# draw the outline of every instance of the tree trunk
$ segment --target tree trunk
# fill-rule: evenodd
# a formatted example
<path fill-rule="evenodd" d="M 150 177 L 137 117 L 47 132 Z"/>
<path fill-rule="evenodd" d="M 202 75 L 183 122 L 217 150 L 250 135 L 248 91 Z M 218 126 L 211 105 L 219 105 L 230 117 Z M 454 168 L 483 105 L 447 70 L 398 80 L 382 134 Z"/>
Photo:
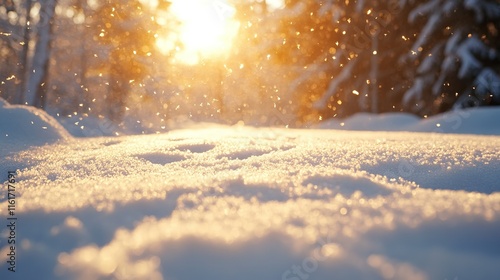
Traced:
<path fill-rule="evenodd" d="M 125 110 L 126 100 L 130 91 L 130 84 L 128 80 L 123 77 L 120 73 L 124 73 L 122 68 L 124 66 L 116 63 L 120 61 L 120 54 L 114 50 L 111 54 L 112 59 L 111 60 L 115 62 L 110 65 L 109 82 L 109 87 L 108 93 L 105 98 L 106 98 L 107 113 L 108 118 L 116 124 L 118 124 L 123 121 L 124 114 Z"/>
<path fill-rule="evenodd" d="M 88 87 L 87 74 L 89 67 L 87 53 L 87 39 L 88 37 L 86 24 L 87 18 L 80 27 L 81 37 L 82 35 L 81 45 L 80 62 L 81 66 L 80 71 L 80 85 L 81 95 L 80 95 L 82 99 L 80 103 L 84 105 L 84 111 L 91 106 L 89 99 Z M 87 1 L 82 1 L 81 7 L 85 17 L 87 17 Z"/>
<path fill-rule="evenodd" d="M 27 89 L 27 81 L 29 65 L 29 55 L 28 57 L 29 51 L 30 35 L 31 31 L 30 26 L 31 22 L 31 18 L 32 0 L 26 0 L 25 15 L 25 25 L 23 37 L 23 46 L 21 54 L 20 62 L 19 75 L 19 79 L 21 82 L 18 94 L 15 103 L 22 104 L 25 102 L 25 93 Z"/>
<path fill-rule="evenodd" d="M 372 103 L 371 107 L 372 109 L 372 113 L 378 113 L 378 88 L 379 84 L 378 81 L 379 71 L 378 67 L 379 61 L 378 56 L 379 58 L 378 49 L 378 31 L 376 34 L 372 35 L 372 43 L 371 66 L 370 78 L 371 82 L 371 99 Z"/>
<path fill-rule="evenodd" d="M 27 98 L 32 100 L 32 105 L 37 107 L 44 108 L 47 97 L 48 75 L 51 47 L 52 27 L 54 19 L 56 0 L 47 0 L 41 2 L 40 15 L 40 20 L 38 26 L 38 36 L 33 59 L 32 71 L 31 71 L 27 89 Z"/>
<path fill-rule="evenodd" d="M 262 12 L 262 16 L 265 17 L 268 15 L 268 6 L 266 0 L 264 0 L 261 2 Z"/>

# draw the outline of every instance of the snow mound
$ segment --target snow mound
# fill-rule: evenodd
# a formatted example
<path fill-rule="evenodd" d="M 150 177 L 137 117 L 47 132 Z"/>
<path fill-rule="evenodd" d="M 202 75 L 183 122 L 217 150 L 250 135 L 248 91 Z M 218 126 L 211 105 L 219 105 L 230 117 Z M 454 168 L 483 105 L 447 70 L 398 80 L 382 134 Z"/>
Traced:
<path fill-rule="evenodd" d="M 415 115 L 403 113 L 388 113 L 382 114 L 358 113 L 341 121 L 333 119 L 325 121 L 319 125 L 320 128 L 365 131 L 404 131 L 408 126 L 413 125 L 419 122 L 419 118 Z"/>
<path fill-rule="evenodd" d="M 498 153 L 500 138 L 491 136 L 311 130 L 260 129 L 243 127 L 216 127 L 208 129 L 178 130 L 167 134 L 108 138 L 88 138 L 29 149 L 8 158 L 12 166 L 17 166 L 17 213 L 20 217 L 17 235 L 18 270 L 15 275 L 7 271 L 9 247 L 0 242 L 0 279 L 215 279 L 224 280 L 285 279 L 388 279 L 418 280 L 435 279 L 495 279 L 500 273 L 500 242 L 498 236 L 500 229 L 500 160 Z M 5 220 L 8 207 L 5 193 L 0 193 L 0 219 Z"/>
<path fill-rule="evenodd" d="M 463 134 L 494 135 L 500 135 L 500 111 L 500 107 L 479 107 L 466 110 L 459 110 L 447 112 L 421 121 L 409 128 L 410 131 L 421 132 L 430 132 L 453 133 Z"/>
<path fill-rule="evenodd" d="M 381 114 L 359 113 L 343 120 L 328 120 L 318 125 L 318 127 L 324 129 L 354 130 L 363 131 L 398 131 L 421 132 L 451 133 L 460 134 L 500 135 L 500 125 L 497 120 L 500 119 L 500 107 L 480 107 L 463 110 L 457 110 L 448 112 L 427 118 L 422 120 L 413 115 L 405 113 L 389 113 Z"/>
<path fill-rule="evenodd" d="M 0 97 L 0 141 L 2 144 L 19 147 L 36 146 L 53 143 L 59 140 L 71 138 L 69 133 L 52 117 L 45 112 L 35 108 L 22 105 L 11 105 Z"/>

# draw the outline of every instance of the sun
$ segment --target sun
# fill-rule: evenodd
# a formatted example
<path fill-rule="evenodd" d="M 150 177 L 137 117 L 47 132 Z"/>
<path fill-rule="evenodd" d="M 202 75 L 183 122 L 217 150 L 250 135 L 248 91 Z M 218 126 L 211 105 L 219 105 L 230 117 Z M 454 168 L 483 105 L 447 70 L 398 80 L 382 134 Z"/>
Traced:
<path fill-rule="evenodd" d="M 239 23 L 233 17 L 235 11 L 233 7 L 223 0 L 173 0 L 170 11 L 180 23 L 179 29 L 177 34 L 179 40 L 182 44 L 182 48 L 176 51 L 175 60 L 179 61 L 186 64 L 195 64 L 204 58 L 211 58 L 224 55 L 230 50 L 233 40 L 239 28 Z M 163 49 L 167 49 L 172 48 L 172 40 L 168 38 L 159 37 L 157 41 L 158 48 Z"/>

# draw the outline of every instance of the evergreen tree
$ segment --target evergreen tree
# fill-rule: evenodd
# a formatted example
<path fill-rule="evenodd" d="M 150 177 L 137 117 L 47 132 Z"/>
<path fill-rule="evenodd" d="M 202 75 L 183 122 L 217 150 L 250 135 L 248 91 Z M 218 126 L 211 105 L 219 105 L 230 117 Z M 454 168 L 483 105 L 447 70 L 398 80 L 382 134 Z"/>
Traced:
<path fill-rule="evenodd" d="M 423 114 L 439 112 L 450 109 L 455 103 L 455 107 L 463 107 L 493 104 L 500 104 L 500 38 L 498 33 L 500 29 L 500 1 L 494 0 L 431 0 L 416 7 L 409 15 L 409 20 L 412 25 L 422 20 L 425 24 L 406 59 L 409 65 L 417 65 L 415 81 L 411 88 L 404 95 L 404 105 L 412 111 Z"/>
<path fill-rule="evenodd" d="M 344 116 L 359 111 L 369 111 L 374 113 L 400 110 L 400 102 L 402 93 L 407 85 L 407 79 L 403 76 L 407 71 L 404 66 L 399 63 L 400 56 L 406 53 L 411 43 L 412 37 L 418 32 L 415 28 L 405 24 L 408 11 L 411 6 L 396 0 L 382 1 L 358 1 L 343 7 L 347 15 L 355 15 L 342 19 L 341 28 L 340 55 L 345 58 L 337 63 L 338 73 L 331 82 L 327 90 L 327 95 L 337 94 L 337 99 L 342 102 L 340 115 Z M 325 102 L 325 96 L 321 101 Z"/>
<path fill-rule="evenodd" d="M 306 93 L 316 102 L 312 103 L 322 117 L 345 116 L 361 111 L 381 112 L 406 110 L 423 115 L 436 113 L 450 109 L 453 105 L 463 107 L 470 103 L 477 104 L 499 104 L 499 26 L 500 2 L 492 0 L 432 0 L 424 2 L 409 0 L 398 0 L 376 1 L 371 0 L 337 1 L 332 0 L 327 2 L 305 1 L 287 1 L 288 14 L 296 18 L 285 21 L 291 25 L 296 23 L 305 29 L 298 32 L 291 27 L 286 40 L 305 50 L 305 55 L 316 59 L 297 61 L 305 69 L 296 82 L 302 86 L 311 84 L 319 90 Z M 297 50 L 286 56 L 292 60 L 301 55 Z M 328 77 L 327 84 L 319 83 L 318 77 Z M 314 32 L 325 29 L 331 31 L 325 35 Z M 321 18 L 326 14 L 332 25 Z M 307 45 L 314 46 L 313 51 L 307 49 Z"/>

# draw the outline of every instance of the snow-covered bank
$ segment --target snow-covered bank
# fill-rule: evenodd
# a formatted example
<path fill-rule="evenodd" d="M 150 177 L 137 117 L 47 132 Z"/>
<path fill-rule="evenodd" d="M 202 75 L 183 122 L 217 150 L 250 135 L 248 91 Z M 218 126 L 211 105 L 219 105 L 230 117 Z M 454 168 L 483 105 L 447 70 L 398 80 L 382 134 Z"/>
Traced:
<path fill-rule="evenodd" d="M 32 145 L 41 145 L 55 142 L 64 139 L 69 139 L 70 135 L 55 119 L 43 111 L 32 107 L 20 105 L 11 105 L 0 97 L 0 144 L 3 145 L 17 148 L 28 147 Z M 0 156 L 2 155 L 0 150 Z"/>
<path fill-rule="evenodd" d="M 424 119 L 420 119 L 414 115 L 403 113 L 387 113 L 378 115 L 365 113 L 360 113 L 343 120 L 328 120 L 318 125 L 318 128 L 346 130 L 377 131 L 398 131 L 421 132 L 466 134 L 500 135 L 500 123 L 497 121 L 500 117 L 500 107 L 479 107 L 463 110 L 451 111 Z"/>
<path fill-rule="evenodd" d="M 17 234 L 18 271 L 13 275 L 6 270 L 7 248 L 2 242 L 0 257 L 0 279 L 55 279 L 228 279 L 495 279 L 500 273 L 500 240 L 497 235 L 500 230 L 500 157 L 500 138 L 491 136 L 453 135 L 418 133 L 354 132 L 324 130 L 290 130 L 216 127 L 218 128 L 173 131 L 168 134 L 109 138 L 89 138 L 30 149 L 1 159 L 0 170 L 7 164 L 18 168 L 17 180 L 19 227 Z M 7 204 L 3 191 L 0 206 L 1 220 L 5 220 Z"/>

